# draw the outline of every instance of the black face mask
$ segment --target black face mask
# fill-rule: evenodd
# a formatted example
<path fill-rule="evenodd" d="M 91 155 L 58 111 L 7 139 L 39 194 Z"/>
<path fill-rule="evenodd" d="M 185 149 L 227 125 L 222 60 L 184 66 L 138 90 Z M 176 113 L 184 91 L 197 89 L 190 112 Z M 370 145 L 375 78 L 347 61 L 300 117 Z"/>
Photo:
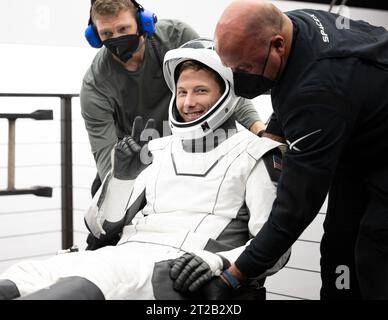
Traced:
<path fill-rule="evenodd" d="M 138 35 L 134 34 L 135 35 L 125 35 L 120 37 L 108 39 L 103 41 L 103 45 L 105 45 L 109 51 L 113 54 L 123 62 L 126 63 L 130 59 L 131 59 L 133 55 L 138 49 L 140 40 Z"/>
<path fill-rule="evenodd" d="M 249 99 L 252 99 L 266 92 L 271 89 L 274 85 L 280 74 L 283 62 L 283 58 L 282 60 L 275 80 L 271 80 L 263 75 L 265 71 L 269 56 L 272 45 L 271 44 L 266 58 L 262 73 L 261 75 L 252 74 L 248 73 L 236 72 L 233 73 L 234 81 L 234 88 L 236 95 Z"/>

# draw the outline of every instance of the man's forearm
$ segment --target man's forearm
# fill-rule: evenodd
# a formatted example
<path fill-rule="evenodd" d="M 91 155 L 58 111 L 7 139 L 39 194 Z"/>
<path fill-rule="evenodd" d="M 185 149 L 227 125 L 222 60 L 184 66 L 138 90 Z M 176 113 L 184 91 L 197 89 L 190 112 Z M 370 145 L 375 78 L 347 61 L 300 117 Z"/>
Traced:
<path fill-rule="evenodd" d="M 94 155 L 95 160 L 98 173 L 101 180 L 102 181 L 103 181 L 106 175 L 107 175 L 111 168 L 111 152 L 115 144 L 111 144 L 113 145 L 104 148 L 92 154 Z"/>
<path fill-rule="evenodd" d="M 249 130 L 253 133 L 257 135 L 260 131 L 265 130 L 266 126 L 265 125 L 262 121 L 259 120 L 255 122 L 250 126 Z"/>
<path fill-rule="evenodd" d="M 283 137 L 270 133 L 266 132 L 262 132 L 264 133 L 260 136 L 268 138 L 281 143 L 286 143 L 285 137 L 284 139 Z"/>

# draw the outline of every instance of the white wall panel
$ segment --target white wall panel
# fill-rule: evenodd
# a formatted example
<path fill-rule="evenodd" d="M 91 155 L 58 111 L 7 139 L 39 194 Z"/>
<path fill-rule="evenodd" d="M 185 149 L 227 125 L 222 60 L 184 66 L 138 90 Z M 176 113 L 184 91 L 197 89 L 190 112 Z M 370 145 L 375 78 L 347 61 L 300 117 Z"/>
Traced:
<path fill-rule="evenodd" d="M 320 260 L 319 243 L 314 243 L 297 240 L 292 247 L 292 251 L 290 259 L 287 265 L 289 267 L 320 272 Z"/>
<path fill-rule="evenodd" d="M 94 169 L 96 174 L 96 167 L 94 158 L 92 154 L 89 142 L 84 142 L 82 143 L 74 143 L 73 146 L 73 164 L 74 166 L 77 171 L 79 166 L 82 166 L 82 168 L 89 169 L 84 167 L 90 167 L 90 169 Z"/>
<path fill-rule="evenodd" d="M 75 210 L 74 213 L 73 217 L 74 224 L 73 224 L 75 233 L 76 232 L 85 233 L 89 233 L 89 232 L 86 227 L 84 221 L 84 217 L 85 211 L 83 210 Z"/>
<path fill-rule="evenodd" d="M 306 228 L 299 238 L 303 240 L 310 241 L 320 242 L 323 234 L 323 222 L 325 218 L 325 214 L 318 214 L 311 224 Z"/>
<path fill-rule="evenodd" d="M 15 154 L 15 166 L 17 171 L 19 167 L 30 167 L 34 166 L 38 167 L 43 166 L 51 166 L 55 165 L 57 169 L 61 162 L 60 155 L 60 145 L 59 140 L 57 142 L 45 143 L 24 144 L 16 143 Z M 7 146 L 3 145 L 0 145 L 0 153 L 7 155 Z M 1 165 L 2 168 L 7 167 L 7 162 L 3 161 Z"/>
<path fill-rule="evenodd" d="M 61 218 L 59 210 L 50 210 L 48 211 L 44 211 L 25 213 L 4 214 L 0 214 L 0 239 L 8 237 L 12 237 L 19 236 L 25 234 L 29 234 L 43 232 L 48 232 L 57 231 L 61 230 Z"/>
<path fill-rule="evenodd" d="M 74 134 L 73 137 L 73 143 L 81 143 L 88 144 L 90 150 L 89 140 L 87 132 L 85 128 L 85 124 L 84 124 L 83 120 L 75 120 L 77 121 L 73 121 L 72 129 Z"/>
<path fill-rule="evenodd" d="M 51 186 L 55 187 L 60 186 L 61 181 L 60 174 L 60 168 L 59 163 L 57 164 L 43 166 L 19 167 L 16 168 L 15 177 L 15 185 L 17 188 L 28 187 L 34 185 L 44 185 Z M 4 177 L 2 180 L 4 181 L 7 176 L 7 168 L 0 168 L 0 177 Z M 42 164 L 44 164 L 44 159 L 42 159 Z"/>
<path fill-rule="evenodd" d="M 73 200 L 75 209 L 82 210 L 84 210 L 89 207 L 92 198 L 91 197 L 90 189 L 78 188 L 73 190 Z"/>
<path fill-rule="evenodd" d="M 266 286 L 268 292 L 280 294 L 287 296 L 290 296 L 295 298 L 310 299 L 315 300 L 319 299 L 319 292 L 321 284 L 320 273 L 284 268 L 276 274 L 267 278 L 265 286 Z"/>
<path fill-rule="evenodd" d="M 77 245 L 80 251 L 81 250 L 85 250 L 86 246 L 87 245 L 86 240 L 88 233 L 84 232 L 75 232 L 74 235 L 74 245 Z"/>
<path fill-rule="evenodd" d="M 56 119 L 54 120 L 44 120 L 18 119 L 16 122 L 15 139 L 18 147 L 21 145 L 34 143 L 41 144 L 58 144 L 60 141 L 60 121 Z M 0 132 L 3 133 L 0 139 L 0 145 L 3 146 L 8 144 L 8 121 L 3 118 L 0 121 Z M 19 107 L 15 107 L 15 110 L 5 112 L 2 107 L 1 98 L 0 100 L 0 113 L 24 113 L 17 108 Z M 54 104 L 54 105 L 46 110 L 53 110 L 59 108 L 58 104 Z M 38 110 L 40 108 L 37 108 L 31 112 Z"/>
<path fill-rule="evenodd" d="M 20 259 L 24 257 L 54 253 L 61 249 L 61 236 L 60 232 L 54 232 L 52 233 L 44 233 L 35 235 L 20 237 L 8 238 L 0 239 L 0 262 L 5 260 L 16 259 Z"/>

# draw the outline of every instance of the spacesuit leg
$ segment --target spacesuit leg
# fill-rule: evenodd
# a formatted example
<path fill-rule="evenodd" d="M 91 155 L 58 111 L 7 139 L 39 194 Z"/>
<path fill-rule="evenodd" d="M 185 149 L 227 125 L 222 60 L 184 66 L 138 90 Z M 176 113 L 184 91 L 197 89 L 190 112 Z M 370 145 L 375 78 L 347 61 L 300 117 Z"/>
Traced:
<path fill-rule="evenodd" d="M 94 278 L 98 278 L 100 274 L 105 271 L 104 266 L 106 262 L 103 258 L 104 255 L 98 254 L 91 251 L 85 251 L 83 252 L 77 252 L 61 254 L 53 256 L 48 259 L 36 260 L 28 260 L 17 263 L 13 265 L 0 275 L 0 278 L 8 280 L 14 283 L 19 292 L 19 296 L 23 297 L 34 293 L 42 289 L 50 287 L 61 279 L 72 277 L 81 277 L 87 279 L 89 274 L 94 276 Z M 108 248 L 104 251 L 109 251 Z"/>
<path fill-rule="evenodd" d="M 100 289 L 94 284 L 90 281 L 84 278 L 76 276 L 71 277 L 63 278 L 60 279 L 50 287 L 39 290 L 36 292 L 26 296 L 18 299 L 19 300 L 105 300 L 104 296 Z"/>

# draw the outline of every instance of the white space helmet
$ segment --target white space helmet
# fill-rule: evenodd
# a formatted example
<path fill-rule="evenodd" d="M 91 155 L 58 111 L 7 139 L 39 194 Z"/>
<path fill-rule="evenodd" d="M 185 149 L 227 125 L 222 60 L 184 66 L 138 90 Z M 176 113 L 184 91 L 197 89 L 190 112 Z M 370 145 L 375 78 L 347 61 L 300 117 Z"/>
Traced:
<path fill-rule="evenodd" d="M 198 139 L 204 137 L 212 132 L 225 122 L 233 113 L 234 109 L 240 98 L 235 95 L 233 88 L 233 74 L 231 70 L 223 65 L 219 57 L 214 49 L 214 41 L 207 39 L 196 39 L 186 43 L 179 48 L 168 51 L 165 56 L 164 60 L 163 69 L 165 80 L 169 88 L 172 92 L 172 97 L 169 107 L 169 125 L 173 134 L 185 140 L 190 139 Z M 183 122 L 178 119 L 180 119 L 176 105 L 176 88 L 175 69 L 182 63 L 189 60 L 193 60 L 198 61 L 207 66 L 219 74 L 225 83 L 225 91 L 215 105 L 199 118 L 190 122 Z"/>

